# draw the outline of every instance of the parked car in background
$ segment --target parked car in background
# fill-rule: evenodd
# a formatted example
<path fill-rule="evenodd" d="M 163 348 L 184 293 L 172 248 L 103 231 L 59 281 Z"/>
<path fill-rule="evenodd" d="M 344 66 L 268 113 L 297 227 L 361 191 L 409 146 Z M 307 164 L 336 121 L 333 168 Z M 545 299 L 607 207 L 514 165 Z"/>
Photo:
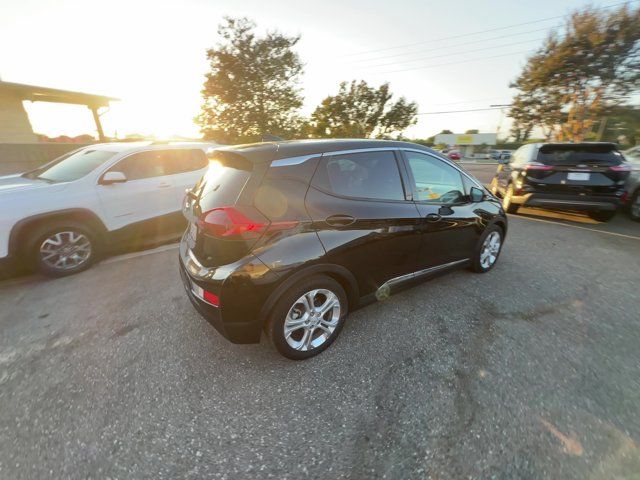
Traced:
<path fill-rule="evenodd" d="M 507 220 L 497 199 L 489 194 L 480 183 L 452 162 L 424 146 L 402 142 L 363 140 L 321 140 L 258 144 L 214 150 L 210 169 L 185 199 L 184 213 L 190 223 L 180 245 L 180 270 L 187 294 L 200 314 L 225 337 L 235 343 L 258 343 L 264 328 L 280 354 L 293 359 L 308 358 L 328 348 L 344 325 L 346 314 L 371 301 L 385 298 L 398 287 L 455 267 L 468 266 L 478 273 L 488 272 L 496 263 L 507 231 Z"/>
<path fill-rule="evenodd" d="M 489 158 L 493 160 L 498 160 L 503 159 L 507 160 L 511 158 L 512 152 L 513 151 L 507 150 L 490 150 L 489 154 Z"/>
<path fill-rule="evenodd" d="M 462 157 L 461 153 L 459 151 L 455 150 L 451 150 L 447 153 L 447 157 L 452 160 L 460 160 Z"/>
<path fill-rule="evenodd" d="M 623 152 L 626 159 L 631 165 L 632 171 L 628 178 L 626 188 L 629 211 L 629 213 L 632 219 L 640 222 L 640 146 L 637 146 Z"/>
<path fill-rule="evenodd" d="M 206 170 L 208 163 L 205 152 L 212 144 L 197 143 L 155 144 L 144 142 L 96 144 L 76 150 L 34 170 L 21 174 L 0 177 L 0 259 L 6 264 L 11 257 L 47 275 L 60 276 L 75 273 L 87 268 L 101 253 L 115 246 L 134 242 L 157 241 L 183 231 L 185 223 L 181 210 L 185 190 L 193 186 Z"/>
<path fill-rule="evenodd" d="M 502 196 L 504 209 L 509 213 L 516 213 L 520 206 L 525 205 L 560 210 L 576 210 L 585 211 L 593 218 L 599 221 L 607 221 L 614 216 L 625 195 L 625 184 L 631 168 L 613 143 L 540 143 L 524 145 L 517 150 L 509 161 L 503 158 L 489 187 L 492 193 Z"/>
<path fill-rule="evenodd" d="M 511 158 L 513 152 L 510 150 L 502 150 L 500 153 L 500 157 L 498 158 L 508 160 Z"/>

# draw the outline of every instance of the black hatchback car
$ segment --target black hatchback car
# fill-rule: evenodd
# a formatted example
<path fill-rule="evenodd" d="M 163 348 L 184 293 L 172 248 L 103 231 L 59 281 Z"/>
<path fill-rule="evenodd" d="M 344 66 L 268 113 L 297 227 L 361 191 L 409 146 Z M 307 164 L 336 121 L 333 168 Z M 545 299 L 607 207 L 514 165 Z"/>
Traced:
<path fill-rule="evenodd" d="M 180 270 L 186 290 L 196 310 L 224 336 L 234 343 L 256 343 L 265 329 L 280 353 L 295 360 L 310 357 L 326 349 L 340 332 L 348 312 L 373 301 L 386 298 L 396 287 L 452 268 L 466 266 L 480 273 L 490 270 L 497 260 L 507 232 L 507 220 L 500 203 L 480 183 L 446 158 L 423 146 L 403 142 L 360 140 L 306 140 L 220 148 L 211 153 L 208 173 L 187 195 L 183 211 L 190 224 L 180 244 Z"/>
<path fill-rule="evenodd" d="M 501 195 L 503 199 L 503 206 L 507 213 L 517 213 L 519 207 L 524 205 L 559 210 L 574 210 L 585 211 L 594 219 L 600 221 L 608 221 L 614 216 L 618 208 L 624 201 L 625 183 L 631 169 L 614 143 L 586 142 L 584 143 L 538 143 L 521 146 L 509 160 L 499 160 L 500 164 L 489 188 L 494 195 Z"/>

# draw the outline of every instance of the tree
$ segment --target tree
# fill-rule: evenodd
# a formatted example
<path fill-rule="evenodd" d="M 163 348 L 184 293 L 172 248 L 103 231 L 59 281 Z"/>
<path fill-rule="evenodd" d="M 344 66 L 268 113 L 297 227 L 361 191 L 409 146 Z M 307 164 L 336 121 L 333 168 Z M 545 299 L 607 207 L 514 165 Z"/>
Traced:
<path fill-rule="evenodd" d="M 465 134 L 479 134 L 479 130 L 477 129 L 470 129 L 466 131 Z"/>
<path fill-rule="evenodd" d="M 601 115 L 614 104 L 621 104 L 640 88 L 640 8 L 633 10 L 625 5 L 617 10 L 607 11 L 590 7 L 574 12 L 566 23 L 564 35 L 553 31 L 539 50 L 529 58 L 521 74 L 512 85 L 519 90 L 509 114 L 514 119 L 513 136 L 526 141 L 535 125 L 541 126 L 547 138 L 555 137 L 561 140 L 580 141 L 585 138 Z"/>
<path fill-rule="evenodd" d="M 255 24 L 246 18 L 226 18 L 217 30 L 222 40 L 216 47 L 206 50 L 211 70 L 206 75 L 202 96 L 204 100 L 200 114 L 196 119 L 205 138 L 226 143 L 235 143 L 259 140 L 262 135 L 266 133 L 287 137 L 297 130 L 300 120 L 297 112 L 302 105 L 302 97 L 297 83 L 302 70 L 302 63 L 293 49 L 301 37 L 289 37 L 277 32 L 267 32 L 263 37 L 255 34 Z"/>
<path fill-rule="evenodd" d="M 408 127 L 416 123 L 417 119 L 417 103 L 407 101 L 403 96 L 393 103 L 389 86 L 386 82 L 378 88 L 370 87 L 365 81 L 341 82 L 337 95 L 326 97 L 312 114 L 308 132 L 313 136 L 318 137 L 369 138 L 386 138 L 395 135 L 399 136 Z"/>
<path fill-rule="evenodd" d="M 619 106 L 607 110 L 606 116 L 602 117 L 598 126 L 598 136 L 595 140 L 610 141 L 631 146 L 640 143 L 640 109 L 626 106 Z"/>

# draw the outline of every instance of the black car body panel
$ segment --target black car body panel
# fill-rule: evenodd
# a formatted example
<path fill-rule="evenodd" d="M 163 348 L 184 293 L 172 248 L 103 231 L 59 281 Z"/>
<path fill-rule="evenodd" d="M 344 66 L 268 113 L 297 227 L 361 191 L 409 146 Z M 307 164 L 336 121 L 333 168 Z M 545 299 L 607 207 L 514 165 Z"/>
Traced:
<path fill-rule="evenodd" d="M 482 234 L 489 225 L 498 224 L 506 234 L 507 220 L 498 200 L 486 192 L 481 202 L 471 202 L 470 188 L 483 188 L 478 182 L 451 162 L 427 148 L 404 142 L 358 140 L 316 140 L 258 144 L 222 148 L 213 153 L 210 171 L 187 197 L 183 211 L 190 225 L 183 237 L 180 249 L 180 270 L 189 297 L 198 310 L 223 336 L 236 343 L 258 342 L 265 320 L 278 298 L 300 280 L 316 274 L 329 275 L 344 287 L 351 311 L 369 302 L 385 287 L 403 280 L 420 278 L 444 269 L 468 264 Z M 454 181 L 457 201 L 438 204 L 441 193 L 453 187 L 445 183 L 431 185 L 430 196 L 420 200 L 412 170 L 406 158 L 410 151 L 437 163 Z M 219 303 L 215 306 L 201 297 L 202 291 L 210 292 Z"/>

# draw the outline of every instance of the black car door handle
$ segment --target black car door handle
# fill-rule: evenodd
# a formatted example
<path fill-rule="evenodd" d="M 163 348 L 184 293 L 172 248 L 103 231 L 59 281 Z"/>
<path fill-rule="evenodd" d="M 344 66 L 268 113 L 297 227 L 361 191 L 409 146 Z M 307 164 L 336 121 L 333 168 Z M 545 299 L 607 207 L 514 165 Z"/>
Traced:
<path fill-rule="evenodd" d="M 353 216 L 344 214 L 337 214 L 327 217 L 325 220 L 326 223 L 331 226 L 347 226 L 353 224 L 356 220 Z"/>
<path fill-rule="evenodd" d="M 430 213 L 426 215 L 425 218 L 427 222 L 436 222 L 440 220 L 442 218 L 441 215 L 440 215 L 436 213 Z"/>

